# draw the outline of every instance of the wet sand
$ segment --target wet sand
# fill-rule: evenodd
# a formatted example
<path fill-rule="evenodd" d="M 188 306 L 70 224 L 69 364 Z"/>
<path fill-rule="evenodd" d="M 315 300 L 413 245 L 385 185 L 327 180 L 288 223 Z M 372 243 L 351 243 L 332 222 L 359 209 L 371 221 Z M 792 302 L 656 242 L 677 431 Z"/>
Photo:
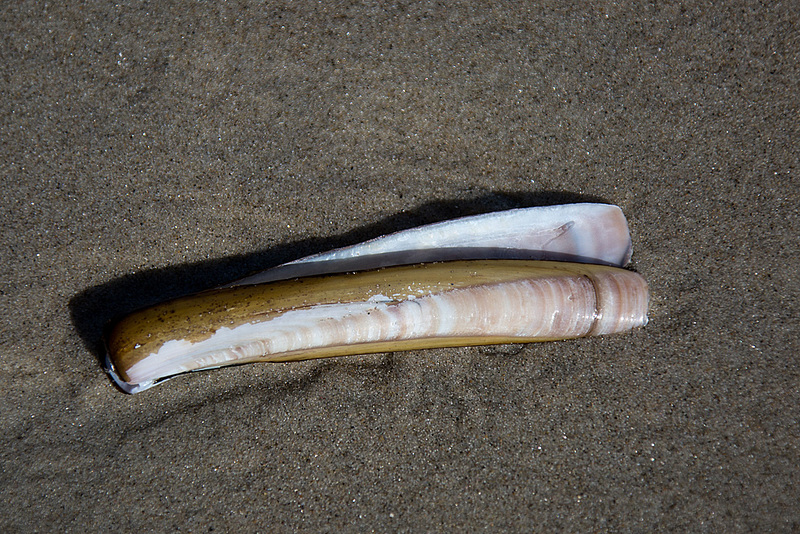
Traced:
<path fill-rule="evenodd" d="M 0 307 L 1 531 L 63 531 L 636 531 L 787 532 L 799 530 L 800 315 L 798 311 L 800 44 L 797 15 L 788 4 L 765 8 L 752 1 L 695 6 L 576 7 L 565 3 L 346 5 L 299 3 L 221 7 L 185 3 L 124 5 L 63 3 L 7 6 L 2 17 L 2 229 Z M 186 375 L 132 397 L 119 392 L 101 370 L 102 329 L 114 317 L 173 296 L 204 289 L 292 259 L 422 224 L 499 209 L 582 201 L 617 203 L 628 216 L 634 243 L 632 268 L 649 280 L 652 296 L 649 325 L 630 334 L 542 344 L 417 351 L 284 364 L 251 365 Z"/>

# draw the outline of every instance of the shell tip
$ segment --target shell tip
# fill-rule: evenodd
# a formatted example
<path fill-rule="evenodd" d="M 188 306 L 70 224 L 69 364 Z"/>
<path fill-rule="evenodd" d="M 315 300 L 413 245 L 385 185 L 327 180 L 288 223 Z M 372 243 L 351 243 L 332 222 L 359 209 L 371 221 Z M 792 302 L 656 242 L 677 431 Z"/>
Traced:
<path fill-rule="evenodd" d="M 104 362 L 104 370 L 111 378 L 120 390 L 127 394 L 135 394 L 148 389 L 158 383 L 158 381 L 150 381 L 138 384 L 131 384 L 123 380 L 116 371 L 115 367 L 108 354 L 106 354 Z"/>

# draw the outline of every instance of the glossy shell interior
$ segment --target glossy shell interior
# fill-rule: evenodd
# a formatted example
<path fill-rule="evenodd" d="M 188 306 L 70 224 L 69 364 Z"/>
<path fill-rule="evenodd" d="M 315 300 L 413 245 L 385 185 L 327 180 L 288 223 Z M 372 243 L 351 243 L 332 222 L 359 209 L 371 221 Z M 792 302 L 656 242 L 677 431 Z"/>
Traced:
<path fill-rule="evenodd" d="M 232 283 L 227 286 L 254 284 L 314 275 L 373 269 L 382 267 L 441 261 L 491 259 L 519 259 L 564 261 L 608 265 L 622 267 L 630 261 L 632 247 L 626 219 L 618 206 L 593 203 L 573 204 L 516 209 L 465 217 L 410 229 L 379 237 L 366 242 L 302 258 L 250 276 Z"/>

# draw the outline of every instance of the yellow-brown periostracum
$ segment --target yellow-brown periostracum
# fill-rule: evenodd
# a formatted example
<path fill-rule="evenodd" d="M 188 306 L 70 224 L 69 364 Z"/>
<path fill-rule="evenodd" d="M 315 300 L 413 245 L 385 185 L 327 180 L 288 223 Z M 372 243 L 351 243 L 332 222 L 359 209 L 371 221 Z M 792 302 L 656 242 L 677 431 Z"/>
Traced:
<path fill-rule="evenodd" d="M 107 337 L 107 370 L 123 390 L 132 394 L 168 378 L 185 372 L 259 361 L 275 362 L 368 353 L 446 347 L 555 340 L 626 331 L 647 323 L 648 293 L 646 281 L 637 273 L 610 266 L 549 261 L 492 259 L 425 263 L 355 272 L 318 275 L 256 284 L 229 286 L 173 300 L 129 315 L 114 326 Z"/>

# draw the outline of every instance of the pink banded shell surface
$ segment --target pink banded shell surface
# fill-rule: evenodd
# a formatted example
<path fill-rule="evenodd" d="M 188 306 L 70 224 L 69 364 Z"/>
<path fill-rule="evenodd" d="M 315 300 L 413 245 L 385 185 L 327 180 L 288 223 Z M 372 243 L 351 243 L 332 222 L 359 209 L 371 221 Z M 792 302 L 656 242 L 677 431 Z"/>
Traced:
<path fill-rule="evenodd" d="M 112 376 L 128 392 L 144 390 L 164 378 L 189 371 L 257 361 L 279 361 L 396 350 L 550 340 L 620 332 L 645 324 L 647 319 L 648 286 L 639 274 L 612 267 L 569 263 L 509 260 L 488 260 L 433 263 L 220 289 L 177 300 L 130 317 L 110 337 L 110 356 L 121 372 Z M 186 326 L 190 318 L 197 317 L 196 324 Z"/>

